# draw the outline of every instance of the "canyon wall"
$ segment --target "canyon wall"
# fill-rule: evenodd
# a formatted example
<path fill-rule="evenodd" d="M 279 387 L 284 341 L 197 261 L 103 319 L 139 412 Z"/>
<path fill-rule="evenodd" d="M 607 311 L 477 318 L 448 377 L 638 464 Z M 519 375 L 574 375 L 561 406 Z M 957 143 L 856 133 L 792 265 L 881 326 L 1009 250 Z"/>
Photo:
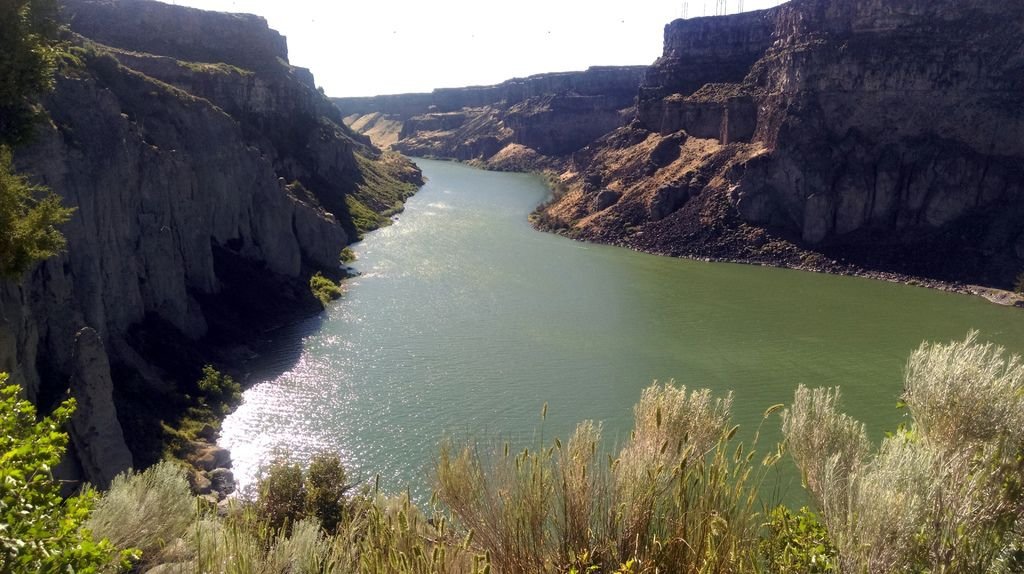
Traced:
<path fill-rule="evenodd" d="M 127 465 L 145 466 L 156 459 L 162 421 L 184 407 L 183 396 L 195 392 L 200 368 L 207 362 L 229 366 L 252 351 L 244 346 L 260 337 L 264 330 L 320 308 L 309 292 L 308 278 L 314 271 L 339 272 L 339 252 L 366 227 L 351 211 L 355 208 L 392 209 L 420 183 L 419 170 L 403 159 L 387 155 L 343 126 L 339 112 L 315 87 L 310 74 L 287 64 L 285 40 L 258 17 L 204 12 L 146 1 L 70 0 L 64 9 L 82 65 L 58 74 L 54 91 L 43 102 L 51 121 L 40 127 L 32 144 L 16 153 L 16 169 L 54 190 L 75 213 L 62 230 L 69 242 L 66 253 L 38 264 L 19 282 L 5 282 L 0 289 L 0 366 L 25 388 L 27 396 L 45 410 L 63 398 L 70 387 L 80 406 L 70 430 L 75 458 L 62 472 L 103 486 Z"/>
<path fill-rule="evenodd" d="M 494 86 L 437 89 L 430 93 L 334 99 L 350 127 L 369 136 L 377 143 L 410 155 L 447 158 L 479 162 L 492 167 L 511 169 L 528 167 L 542 156 L 566 156 L 631 119 L 638 87 L 646 67 L 592 67 L 585 71 L 545 74 L 510 80 Z"/>
<path fill-rule="evenodd" d="M 793 0 L 774 9 L 731 16 L 676 21 L 666 26 L 664 55 L 653 64 L 640 87 L 635 121 L 579 152 L 563 178 L 570 191 L 537 216 L 541 225 L 581 237 L 667 254 L 744 260 L 839 270 L 873 269 L 1005 287 L 1024 266 L 1024 119 L 1019 113 L 1024 101 L 1024 5 L 993 0 Z"/>

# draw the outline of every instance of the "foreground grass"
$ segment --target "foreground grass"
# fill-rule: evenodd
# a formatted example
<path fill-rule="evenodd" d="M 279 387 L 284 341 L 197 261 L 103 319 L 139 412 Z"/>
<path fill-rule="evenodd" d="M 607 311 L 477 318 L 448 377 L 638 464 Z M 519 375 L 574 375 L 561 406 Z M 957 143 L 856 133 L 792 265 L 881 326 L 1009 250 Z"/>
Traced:
<path fill-rule="evenodd" d="M 600 425 L 585 420 L 565 443 L 558 439 L 515 453 L 508 446 L 491 453 L 474 444 L 443 443 L 435 472 L 435 500 L 419 509 L 405 497 L 387 497 L 371 485 L 352 486 L 337 456 L 318 456 L 306 468 L 284 459 L 270 465 L 252 497 L 217 508 L 193 498 L 178 466 L 164 462 L 142 473 L 123 476 L 100 498 L 83 531 L 117 549 L 142 551 L 134 570 L 143 572 L 159 565 L 161 573 L 307 573 L 359 572 L 462 573 L 608 572 L 625 573 L 866 573 L 893 572 L 1004 573 L 1024 572 L 1024 365 L 996 346 L 978 343 L 974 334 L 959 342 L 921 346 L 908 361 L 903 399 L 912 421 L 873 448 L 862 424 L 841 413 L 838 389 L 797 389 L 792 405 L 768 408 L 765 419 L 780 415 L 785 441 L 762 454 L 736 440 L 737 428 L 731 422 L 732 397 L 667 384 L 648 387 L 634 409 L 634 430 L 614 454 L 603 450 Z M 815 507 L 796 511 L 764 504 L 760 486 L 768 470 L 785 459 L 787 450 L 799 468 Z"/>

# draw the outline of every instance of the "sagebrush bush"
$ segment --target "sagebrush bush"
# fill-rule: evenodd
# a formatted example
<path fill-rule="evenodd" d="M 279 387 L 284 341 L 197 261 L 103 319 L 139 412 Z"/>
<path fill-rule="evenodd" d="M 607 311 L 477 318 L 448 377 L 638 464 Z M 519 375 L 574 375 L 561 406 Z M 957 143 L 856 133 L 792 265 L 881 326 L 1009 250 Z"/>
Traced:
<path fill-rule="evenodd" d="M 764 466 L 753 463 L 754 454 L 733 443 L 736 429 L 729 425 L 731 397 L 716 399 L 706 390 L 690 392 L 670 383 L 647 388 L 634 411 L 634 430 L 616 458 L 603 462 L 598 454 L 600 427 L 589 421 L 580 424 L 566 446 L 556 439 L 553 444 L 511 455 L 507 446 L 502 452 L 483 458 L 473 444 L 460 449 L 448 442 L 442 448 L 437 470 L 437 496 L 452 512 L 458 524 L 472 533 L 474 544 L 486 552 L 498 572 L 598 571 L 731 572 L 753 569 L 756 564 L 757 533 L 760 526 L 758 486 Z"/>
<path fill-rule="evenodd" d="M 923 344 L 909 359 L 902 398 L 911 415 L 911 424 L 884 439 L 874 454 L 866 446 L 862 425 L 838 412 L 838 391 L 798 389 L 793 406 L 783 416 L 786 444 L 804 475 L 837 551 L 843 573 L 922 571 L 947 572 L 988 572 L 1013 559 L 1024 508 L 1024 427 L 1024 367 L 1018 358 L 991 344 L 979 344 L 973 332 L 962 341 L 945 344 Z"/>
<path fill-rule="evenodd" d="M 115 477 L 109 490 L 100 497 L 86 526 L 96 535 L 110 540 L 119 549 L 137 548 L 142 551 L 142 561 L 149 563 L 157 562 L 164 547 L 183 535 L 193 523 L 197 514 L 196 502 L 181 467 L 174 463 L 164 461 L 140 473 L 128 472 Z"/>

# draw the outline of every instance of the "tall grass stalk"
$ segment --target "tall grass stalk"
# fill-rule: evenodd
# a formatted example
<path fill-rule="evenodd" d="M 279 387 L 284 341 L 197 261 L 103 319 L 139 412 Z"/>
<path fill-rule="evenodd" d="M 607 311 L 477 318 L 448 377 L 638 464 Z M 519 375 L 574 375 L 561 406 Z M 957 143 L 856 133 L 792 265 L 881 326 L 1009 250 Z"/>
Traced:
<path fill-rule="evenodd" d="M 581 423 L 565 446 L 559 441 L 512 455 L 507 450 L 485 457 L 472 445 L 459 449 L 449 442 L 443 446 L 437 469 L 437 493 L 463 528 L 472 533 L 474 544 L 487 553 L 498 572 L 509 573 L 635 569 L 668 572 L 735 572 L 755 569 L 758 531 L 761 523 L 758 488 L 766 467 L 734 440 L 737 429 L 730 424 L 731 397 L 715 398 L 706 390 L 690 392 L 671 383 L 647 388 L 634 410 L 634 430 L 617 455 L 603 464 L 599 455 L 600 427 L 592 422 Z"/>

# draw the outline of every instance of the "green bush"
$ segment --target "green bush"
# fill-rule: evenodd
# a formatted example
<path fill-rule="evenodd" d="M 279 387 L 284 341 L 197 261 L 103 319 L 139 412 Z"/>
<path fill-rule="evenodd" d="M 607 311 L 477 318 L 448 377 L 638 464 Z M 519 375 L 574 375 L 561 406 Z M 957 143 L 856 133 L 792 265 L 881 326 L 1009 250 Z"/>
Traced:
<path fill-rule="evenodd" d="M 26 178 L 12 172 L 10 149 L 0 145 L 0 278 L 17 278 L 26 271 L 37 261 L 51 257 L 63 251 L 66 241 L 56 227 L 69 219 L 74 210 L 61 207 L 60 198 L 45 187 L 31 185 Z"/>
<path fill-rule="evenodd" d="M 339 457 L 334 455 L 318 455 L 312 459 L 305 474 L 304 483 L 304 503 L 306 514 L 317 519 L 325 530 L 334 534 L 342 520 L 346 505 L 345 495 L 352 487 L 347 481 L 346 473 Z"/>
<path fill-rule="evenodd" d="M 340 459 L 337 455 L 320 454 L 313 457 L 305 472 L 300 465 L 283 457 L 274 460 L 259 481 L 256 488 L 258 497 L 256 503 L 257 513 L 271 528 L 288 530 L 291 526 L 306 518 L 314 519 L 329 533 L 334 533 L 344 517 L 347 501 L 345 496 L 351 488 Z"/>
<path fill-rule="evenodd" d="M 305 517 L 305 489 L 303 471 L 300 465 L 285 458 L 275 459 L 258 482 L 256 507 L 258 515 L 274 530 L 284 529 L 285 530 Z"/>
<path fill-rule="evenodd" d="M 340 255 L 340 259 L 342 263 L 347 264 L 351 263 L 356 261 L 357 257 L 354 251 L 351 247 L 345 247 L 342 251 Z"/>
<path fill-rule="evenodd" d="M 131 553 L 118 555 L 108 540 L 95 541 L 85 524 L 95 500 L 95 494 L 91 491 L 63 500 L 60 494 L 61 484 L 52 475 L 52 469 L 62 460 L 69 436 L 60 430 L 68 421 L 75 407 L 74 400 L 67 400 L 49 416 L 37 421 L 35 408 L 30 403 L 19 398 L 20 388 L 16 386 L 5 386 L 7 375 L 0 372 L 0 572 L 94 572 L 102 568 L 121 570 Z"/>
<path fill-rule="evenodd" d="M 817 516 L 806 507 L 802 508 L 796 514 L 783 506 L 778 506 L 769 513 L 766 534 L 760 545 L 766 571 L 778 574 L 822 574 L 839 572 L 837 556 L 826 529 Z"/>
<path fill-rule="evenodd" d="M 209 405 L 216 408 L 224 414 L 233 407 L 238 405 L 242 399 L 242 390 L 240 385 L 231 377 L 220 372 L 211 365 L 206 365 L 203 369 L 203 376 L 197 383 L 198 389 L 207 397 Z"/>
<path fill-rule="evenodd" d="M 309 286 L 312 293 L 320 302 L 325 307 L 333 300 L 340 298 L 343 293 L 339 284 L 324 276 L 318 272 L 310 278 Z"/>

